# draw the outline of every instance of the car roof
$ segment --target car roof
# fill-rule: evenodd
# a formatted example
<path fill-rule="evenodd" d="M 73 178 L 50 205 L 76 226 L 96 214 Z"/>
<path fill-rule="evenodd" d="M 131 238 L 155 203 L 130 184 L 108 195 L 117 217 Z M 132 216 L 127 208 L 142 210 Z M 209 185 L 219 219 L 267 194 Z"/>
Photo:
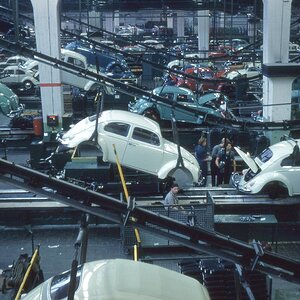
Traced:
<path fill-rule="evenodd" d="M 16 56 L 11 56 L 7 58 L 7 60 L 14 59 L 21 59 L 26 60 L 29 58 L 19 55 L 14 55 Z"/>
<path fill-rule="evenodd" d="M 161 133 L 160 128 L 158 123 L 148 118 L 141 115 L 126 111 L 122 110 L 106 110 L 108 111 L 103 111 L 101 115 L 101 121 L 108 122 L 117 121 L 122 122 L 129 123 L 133 125 L 146 128 L 149 130 L 159 134 Z"/>
<path fill-rule="evenodd" d="M 292 153 L 293 149 L 295 145 L 295 142 L 292 140 L 287 140 L 285 141 L 284 141 L 271 145 L 269 148 L 272 150 L 274 158 L 275 158 L 274 153 L 278 158 Z M 298 141 L 298 144 L 300 144 L 300 140 L 296 140 Z"/>
<path fill-rule="evenodd" d="M 185 297 L 190 300 L 208 300 L 210 299 L 206 289 L 196 280 L 192 278 L 174 271 L 158 266 L 142 262 L 123 259 L 112 259 L 86 263 L 83 269 L 82 280 L 79 288 L 76 293 L 79 298 L 81 295 L 80 287 L 83 286 L 83 292 L 85 295 L 89 294 L 89 299 L 125 299 L 136 300 L 140 299 L 165 300 L 173 299 L 176 300 L 182 299 Z"/>
<path fill-rule="evenodd" d="M 153 92 L 158 95 L 159 95 L 161 91 L 164 93 L 184 94 L 188 95 L 195 96 L 193 92 L 192 91 L 188 89 L 183 87 L 173 86 L 161 86 L 163 87 L 158 87 L 153 90 Z"/>
<path fill-rule="evenodd" d="M 21 69 L 20 69 L 18 65 L 11 65 L 13 66 L 8 66 L 3 69 L 3 71 L 10 70 L 16 70 L 18 69 L 23 70 Z"/>

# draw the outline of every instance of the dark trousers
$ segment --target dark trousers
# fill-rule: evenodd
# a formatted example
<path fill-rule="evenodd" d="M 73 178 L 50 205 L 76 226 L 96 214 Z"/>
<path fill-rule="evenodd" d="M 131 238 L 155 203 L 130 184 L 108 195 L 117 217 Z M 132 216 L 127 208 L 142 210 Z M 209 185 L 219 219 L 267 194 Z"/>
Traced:
<path fill-rule="evenodd" d="M 231 175 L 232 173 L 232 168 L 227 166 L 225 166 L 224 170 L 220 171 L 219 169 L 219 173 L 217 177 L 217 185 L 225 184 L 229 184 Z"/>
<path fill-rule="evenodd" d="M 201 186 L 205 187 L 207 183 L 208 168 L 208 164 L 207 161 L 204 161 L 200 162 L 201 174 L 202 177 Z"/>
<path fill-rule="evenodd" d="M 211 180 L 212 186 L 216 186 L 216 178 L 218 177 L 219 169 L 216 165 L 215 160 L 216 162 L 216 158 L 212 158 L 210 165 L 211 175 Z"/>

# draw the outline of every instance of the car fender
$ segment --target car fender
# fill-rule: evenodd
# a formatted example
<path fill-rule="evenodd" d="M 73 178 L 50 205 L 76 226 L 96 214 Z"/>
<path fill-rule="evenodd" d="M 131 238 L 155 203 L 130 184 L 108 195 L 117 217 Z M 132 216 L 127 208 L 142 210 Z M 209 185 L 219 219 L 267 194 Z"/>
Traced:
<path fill-rule="evenodd" d="M 291 195 L 292 191 L 292 187 L 287 178 L 278 172 L 273 172 L 271 177 L 269 173 L 261 175 L 257 175 L 260 177 L 258 178 L 253 178 L 253 182 L 255 179 L 256 184 L 255 185 L 255 190 L 252 185 L 251 189 L 252 189 L 254 193 L 258 193 L 264 189 L 267 185 L 273 182 L 280 182 L 284 184 L 287 187 L 289 195 Z"/>
<path fill-rule="evenodd" d="M 146 102 L 146 100 L 139 108 L 137 112 L 138 114 L 142 114 L 147 110 L 151 108 L 154 108 L 154 103 L 149 101 Z"/>
<path fill-rule="evenodd" d="M 276 181 L 280 182 L 285 185 L 288 191 L 288 193 L 291 197 L 293 194 L 293 188 L 289 180 L 279 172 L 274 172 L 273 175 L 272 179 L 274 179 L 271 181 Z"/>
<path fill-rule="evenodd" d="M 102 83 L 98 83 L 94 81 L 90 80 L 84 85 L 84 90 L 87 91 L 91 91 L 95 90 L 100 86 L 105 89 L 105 92 L 110 95 L 112 95 L 114 94 L 114 90 L 112 85 L 111 87 L 107 82 L 105 85 Z"/>
<path fill-rule="evenodd" d="M 158 178 L 163 179 L 167 177 L 169 173 L 177 167 L 177 160 L 173 160 L 164 165 L 163 166 L 158 172 L 157 174 Z M 198 182 L 199 174 L 199 167 L 196 166 L 187 161 L 184 161 L 184 168 L 188 170 L 192 175 L 193 179 L 194 182 Z"/>
<path fill-rule="evenodd" d="M 102 160 L 105 162 L 109 161 L 108 160 L 108 146 L 104 139 L 100 136 L 98 134 L 98 144 L 102 151 Z"/>

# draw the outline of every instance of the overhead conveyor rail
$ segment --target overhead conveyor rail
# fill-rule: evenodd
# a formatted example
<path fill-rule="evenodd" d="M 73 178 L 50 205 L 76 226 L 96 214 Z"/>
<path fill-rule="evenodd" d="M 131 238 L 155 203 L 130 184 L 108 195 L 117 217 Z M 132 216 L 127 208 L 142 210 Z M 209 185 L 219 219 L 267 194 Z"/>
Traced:
<path fill-rule="evenodd" d="M 161 103 L 175 109 L 180 109 L 186 111 L 203 118 L 203 122 L 210 125 L 228 127 L 232 129 L 236 129 L 267 130 L 296 130 L 300 129 L 300 120 L 288 120 L 280 122 L 260 122 L 240 120 L 231 120 L 205 113 L 206 112 L 197 111 L 191 107 L 187 107 L 166 98 L 161 97 L 137 87 L 129 85 L 106 76 L 102 74 L 99 74 L 65 62 L 61 60 L 30 49 L 18 43 L 15 43 L 0 39 L 0 46 L 11 52 L 18 53 L 31 58 L 38 60 L 51 66 L 91 80 L 100 84 L 104 87 L 111 88 L 126 94 L 138 97 L 145 96 L 155 102 Z"/>
<path fill-rule="evenodd" d="M 238 264 L 248 269 L 255 269 L 259 271 L 291 282 L 300 283 L 300 262 L 267 251 L 259 254 L 255 250 L 254 246 L 202 228 L 189 226 L 139 207 L 134 206 L 128 210 L 128 204 L 112 197 L 86 189 L 52 177 L 28 168 L 0 159 L 1 181 L 10 183 L 20 188 L 26 188 L 42 196 L 48 197 L 49 199 L 63 203 L 79 210 L 121 225 L 126 217 L 127 224 L 131 224 L 136 227 L 176 242 L 190 249 L 211 254 L 225 259 Z"/>

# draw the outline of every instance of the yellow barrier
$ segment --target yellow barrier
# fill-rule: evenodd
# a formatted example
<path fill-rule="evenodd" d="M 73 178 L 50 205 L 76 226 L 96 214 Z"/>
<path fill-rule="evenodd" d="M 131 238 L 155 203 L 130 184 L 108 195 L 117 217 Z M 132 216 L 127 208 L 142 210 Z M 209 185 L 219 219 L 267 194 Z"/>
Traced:
<path fill-rule="evenodd" d="M 126 202 L 128 202 L 129 196 L 129 195 L 126 184 L 123 173 L 122 169 L 117 153 L 116 148 L 114 143 L 113 145 L 114 153 L 116 158 L 116 162 L 118 169 L 120 175 L 121 181 L 123 188 L 125 194 Z M 140 246 L 141 241 L 139 232 L 137 228 L 134 228 L 135 236 L 138 243 Z M 135 255 L 137 255 L 137 250 L 136 253 Z M 138 257 L 134 258 L 137 259 L 137 258 Z"/>
<path fill-rule="evenodd" d="M 36 259 L 38 255 L 39 250 L 37 249 L 36 249 L 32 257 L 29 265 L 27 269 L 24 277 L 22 282 L 20 286 L 17 294 L 15 300 L 19 300 L 23 289 L 25 285 L 32 268 L 33 264 L 34 264 Z"/>

